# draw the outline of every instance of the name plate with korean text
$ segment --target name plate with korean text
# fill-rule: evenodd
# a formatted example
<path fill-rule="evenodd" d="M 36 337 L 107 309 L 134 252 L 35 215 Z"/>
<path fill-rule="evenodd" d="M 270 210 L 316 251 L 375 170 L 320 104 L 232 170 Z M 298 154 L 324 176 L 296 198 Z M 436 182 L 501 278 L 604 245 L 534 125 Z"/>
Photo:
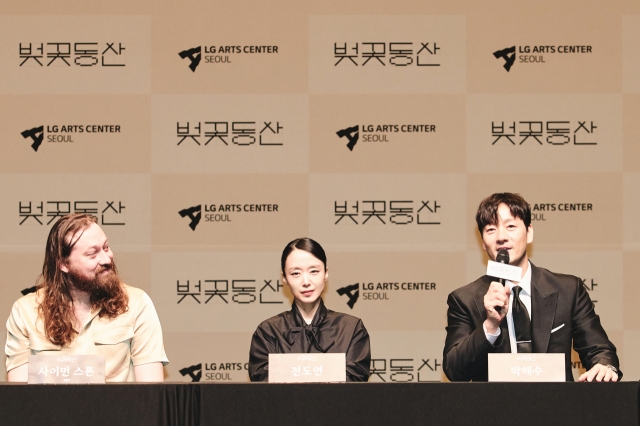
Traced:
<path fill-rule="evenodd" d="M 487 266 L 486 275 L 493 277 L 505 279 L 514 282 L 519 282 L 522 277 L 522 268 L 489 260 Z"/>
<path fill-rule="evenodd" d="M 67 355 L 59 354 L 57 355 L 29 355 L 28 378 L 28 384 L 105 384 L 105 355 Z"/>
<path fill-rule="evenodd" d="M 269 383 L 295 383 L 318 382 L 346 382 L 346 360 L 345 353 L 332 353 L 328 354 L 324 353 L 294 353 L 290 354 L 269 354 Z"/>
<path fill-rule="evenodd" d="M 488 354 L 488 378 L 489 382 L 563 382 L 566 380 L 565 369 L 565 355 L 560 353 L 506 353 L 504 354 Z"/>

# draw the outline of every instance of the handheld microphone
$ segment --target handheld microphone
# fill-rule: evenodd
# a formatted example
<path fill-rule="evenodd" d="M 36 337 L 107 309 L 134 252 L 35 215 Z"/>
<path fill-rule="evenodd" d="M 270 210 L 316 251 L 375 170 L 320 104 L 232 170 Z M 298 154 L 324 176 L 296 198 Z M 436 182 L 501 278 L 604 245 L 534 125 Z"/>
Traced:
<path fill-rule="evenodd" d="M 509 264 L 509 260 L 510 260 L 508 251 L 506 249 L 502 249 L 498 251 L 496 258 L 496 262 L 504 264 Z M 504 278 L 500 278 L 500 282 L 504 287 L 505 283 L 505 279 Z"/>

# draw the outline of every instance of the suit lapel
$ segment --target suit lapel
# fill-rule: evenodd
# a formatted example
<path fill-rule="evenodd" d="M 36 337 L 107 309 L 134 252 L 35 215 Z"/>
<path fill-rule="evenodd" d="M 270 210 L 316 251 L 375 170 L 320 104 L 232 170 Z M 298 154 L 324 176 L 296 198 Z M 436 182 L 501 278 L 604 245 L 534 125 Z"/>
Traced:
<path fill-rule="evenodd" d="M 534 353 L 546 353 L 548 346 L 556 310 L 558 293 L 548 281 L 543 277 L 538 268 L 531 264 L 532 311 L 531 315 L 532 329 L 532 344 Z"/>
<path fill-rule="evenodd" d="M 481 277 L 483 284 L 475 295 L 474 299 L 479 319 L 479 323 L 482 324 L 486 319 L 486 312 L 484 306 L 484 296 L 488 290 L 490 284 L 492 279 L 491 277 L 485 275 L 485 276 Z"/>

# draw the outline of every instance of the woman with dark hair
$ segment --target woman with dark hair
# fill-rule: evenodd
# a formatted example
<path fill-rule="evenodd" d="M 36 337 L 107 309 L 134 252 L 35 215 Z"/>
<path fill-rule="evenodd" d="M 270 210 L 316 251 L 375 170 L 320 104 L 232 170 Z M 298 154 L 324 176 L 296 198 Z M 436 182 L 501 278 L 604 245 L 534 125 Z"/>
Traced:
<path fill-rule="evenodd" d="M 290 242 L 283 251 L 281 259 L 282 279 L 289 288 L 294 298 L 292 309 L 268 319 L 260 324 L 253 335 L 250 351 L 249 372 L 251 381 L 268 381 L 268 357 L 270 353 L 346 353 L 346 381 L 367 381 L 369 377 L 370 361 L 369 335 L 361 320 L 353 316 L 328 310 L 324 305 L 321 297 L 328 275 L 326 256 L 320 244 L 310 238 L 300 238 Z"/>

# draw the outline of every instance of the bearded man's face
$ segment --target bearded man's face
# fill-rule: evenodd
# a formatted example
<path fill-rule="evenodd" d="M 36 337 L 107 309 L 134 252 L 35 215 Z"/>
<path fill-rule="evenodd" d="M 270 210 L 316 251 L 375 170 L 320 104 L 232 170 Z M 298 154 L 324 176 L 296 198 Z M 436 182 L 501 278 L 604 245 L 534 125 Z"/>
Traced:
<path fill-rule="evenodd" d="M 61 271 L 68 273 L 70 282 L 76 289 L 89 293 L 93 299 L 101 299 L 113 294 L 121 284 L 106 235 L 96 223 L 70 237 L 75 243 L 69 256 L 61 267 Z"/>

